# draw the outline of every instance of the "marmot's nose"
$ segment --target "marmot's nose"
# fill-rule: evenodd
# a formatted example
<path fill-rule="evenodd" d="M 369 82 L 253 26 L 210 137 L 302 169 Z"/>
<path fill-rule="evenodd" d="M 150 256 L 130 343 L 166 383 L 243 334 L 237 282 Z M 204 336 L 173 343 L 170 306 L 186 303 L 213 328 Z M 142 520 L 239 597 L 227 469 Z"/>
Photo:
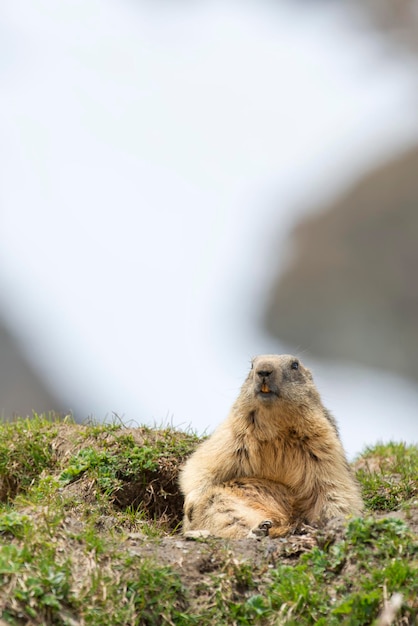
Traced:
<path fill-rule="evenodd" d="M 257 375 L 262 379 L 268 378 L 272 373 L 272 370 L 259 370 L 258 372 L 257 370 Z"/>

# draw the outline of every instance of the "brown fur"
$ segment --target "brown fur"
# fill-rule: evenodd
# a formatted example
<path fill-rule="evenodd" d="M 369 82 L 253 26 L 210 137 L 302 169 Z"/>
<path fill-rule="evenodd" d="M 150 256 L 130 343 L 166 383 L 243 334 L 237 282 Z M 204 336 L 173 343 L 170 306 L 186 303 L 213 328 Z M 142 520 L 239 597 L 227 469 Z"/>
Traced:
<path fill-rule="evenodd" d="M 335 421 L 323 406 L 309 370 L 295 357 L 288 355 L 263 355 L 255 358 L 248 376 L 228 417 L 208 439 L 202 443 L 188 460 L 180 473 L 180 485 L 185 498 L 184 531 L 208 531 L 215 536 L 237 538 L 248 536 L 265 526 L 264 522 L 268 520 L 272 537 L 284 535 L 299 523 L 318 523 L 337 516 L 360 515 L 363 505 L 357 484 L 352 475 L 343 450 Z"/>

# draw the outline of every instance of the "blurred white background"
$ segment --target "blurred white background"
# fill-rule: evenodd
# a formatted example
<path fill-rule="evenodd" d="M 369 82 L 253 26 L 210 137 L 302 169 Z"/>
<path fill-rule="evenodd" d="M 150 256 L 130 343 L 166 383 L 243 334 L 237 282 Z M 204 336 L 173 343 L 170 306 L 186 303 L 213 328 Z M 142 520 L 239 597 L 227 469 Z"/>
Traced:
<path fill-rule="evenodd" d="M 251 356 L 265 352 L 295 352 L 313 371 L 324 400 L 338 420 L 346 448 L 351 456 L 376 439 L 417 441 L 416 411 L 418 392 L 413 384 L 353 365 L 315 362 L 309 355 L 309 346 L 283 346 L 264 335 L 259 322 L 269 284 L 288 254 L 287 237 L 290 229 L 320 198 L 331 197 L 370 166 L 418 140 L 416 61 L 389 46 L 381 36 L 362 27 L 343 5 L 249 1 L 182 2 L 109 0 L 31 0 L 6 0 L 0 8 L 1 145 L 0 308 L 6 322 L 45 381 L 80 420 L 93 414 L 99 420 L 116 413 L 128 422 L 159 424 L 164 421 L 209 432 L 225 417 L 246 374 Z"/>

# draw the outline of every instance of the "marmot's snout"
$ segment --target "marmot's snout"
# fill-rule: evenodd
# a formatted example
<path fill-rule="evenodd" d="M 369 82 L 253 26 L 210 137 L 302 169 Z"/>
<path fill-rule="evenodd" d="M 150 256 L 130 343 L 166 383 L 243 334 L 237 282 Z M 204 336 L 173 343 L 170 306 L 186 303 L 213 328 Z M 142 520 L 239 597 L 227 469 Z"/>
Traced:
<path fill-rule="evenodd" d="M 275 369 L 271 364 L 265 363 L 261 363 L 257 365 L 254 374 L 254 389 L 257 396 L 263 399 L 267 399 L 275 396 L 279 396 L 279 387 L 277 383 L 277 377 Z"/>

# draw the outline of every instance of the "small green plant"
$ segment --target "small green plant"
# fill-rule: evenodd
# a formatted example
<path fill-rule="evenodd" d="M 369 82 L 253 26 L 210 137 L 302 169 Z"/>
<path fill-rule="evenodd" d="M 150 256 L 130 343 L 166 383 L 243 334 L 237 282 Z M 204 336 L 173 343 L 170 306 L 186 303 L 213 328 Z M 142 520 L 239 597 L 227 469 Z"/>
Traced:
<path fill-rule="evenodd" d="M 117 458 L 107 451 L 98 450 L 92 447 L 87 447 L 80 450 L 72 457 L 70 458 L 66 467 L 61 473 L 59 477 L 59 482 L 64 486 L 76 480 L 87 471 L 95 471 L 100 479 L 112 478 L 116 480 L 116 475 Z"/>
<path fill-rule="evenodd" d="M 30 518 L 26 515 L 14 510 L 11 510 L 0 513 L 0 535 L 9 534 L 21 539 L 28 531 L 31 526 Z"/>
<path fill-rule="evenodd" d="M 40 561 L 36 568 L 36 572 L 32 572 L 28 575 L 23 574 L 17 581 L 17 585 L 14 591 L 14 597 L 22 608 L 29 618 L 38 618 L 42 615 L 49 620 L 54 619 L 54 614 L 59 614 L 66 604 L 71 604 L 70 591 L 70 572 L 68 564 L 57 565 L 56 563 L 51 563 Z"/>

